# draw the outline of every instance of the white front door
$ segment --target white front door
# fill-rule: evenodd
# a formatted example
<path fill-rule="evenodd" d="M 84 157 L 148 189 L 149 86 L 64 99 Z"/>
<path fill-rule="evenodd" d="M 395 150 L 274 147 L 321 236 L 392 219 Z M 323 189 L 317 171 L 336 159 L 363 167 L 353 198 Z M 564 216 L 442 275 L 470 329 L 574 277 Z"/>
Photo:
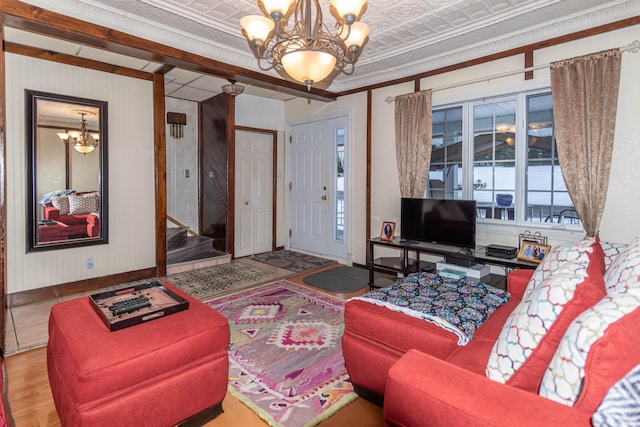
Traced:
<path fill-rule="evenodd" d="M 339 117 L 333 119 L 301 124 L 292 126 L 290 150 L 291 170 L 291 177 L 289 204 L 290 214 L 290 248 L 345 259 L 347 251 L 345 239 L 346 234 L 345 211 L 346 203 L 345 164 L 347 117 Z"/>
<path fill-rule="evenodd" d="M 237 130 L 236 135 L 236 157 L 235 164 L 236 168 L 235 191 L 235 224 L 234 257 L 240 257 L 265 252 L 272 251 L 273 231 L 273 139 L 272 134 Z"/>

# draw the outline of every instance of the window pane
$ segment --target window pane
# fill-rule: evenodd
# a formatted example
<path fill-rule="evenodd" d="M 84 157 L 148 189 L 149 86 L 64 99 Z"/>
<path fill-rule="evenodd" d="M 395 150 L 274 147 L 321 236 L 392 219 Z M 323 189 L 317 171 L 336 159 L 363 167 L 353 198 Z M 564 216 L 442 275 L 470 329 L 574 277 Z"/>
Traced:
<path fill-rule="evenodd" d="M 557 156 L 553 121 L 552 98 L 550 93 L 527 96 L 527 169 L 526 180 L 527 208 L 525 212 L 525 220 L 533 222 L 548 222 L 579 225 L 580 224 L 567 191 Z"/>
<path fill-rule="evenodd" d="M 490 102 L 474 106 L 473 113 L 474 157 L 473 172 L 473 179 L 474 197 L 478 205 L 478 216 L 482 218 L 490 218 L 506 220 L 515 220 L 516 168 L 515 170 L 516 112 L 517 103 L 514 99 L 492 103 Z"/>
<path fill-rule="evenodd" d="M 435 110 L 432 114 L 432 152 L 430 170 L 425 197 L 435 198 L 460 199 L 462 195 L 462 161 L 463 157 L 462 148 L 462 107 L 454 107 L 449 109 Z"/>
<path fill-rule="evenodd" d="M 335 240 L 344 241 L 344 231 L 345 209 L 344 196 L 345 174 L 344 165 L 345 167 L 345 148 L 344 143 L 345 129 L 341 128 L 336 130 L 336 184 L 335 217 Z"/>

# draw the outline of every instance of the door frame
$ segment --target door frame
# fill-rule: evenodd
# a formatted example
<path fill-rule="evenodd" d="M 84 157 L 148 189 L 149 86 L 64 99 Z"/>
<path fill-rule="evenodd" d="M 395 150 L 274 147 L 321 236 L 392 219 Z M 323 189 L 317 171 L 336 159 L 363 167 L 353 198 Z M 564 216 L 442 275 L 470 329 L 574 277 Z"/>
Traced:
<path fill-rule="evenodd" d="M 243 131 L 256 133 L 269 134 L 272 136 L 272 196 L 272 237 L 271 250 L 276 251 L 277 225 L 277 173 L 278 155 L 277 151 L 278 147 L 277 140 L 277 131 L 273 130 L 235 125 L 235 131 Z M 233 187 L 228 190 L 234 194 L 234 204 L 229 203 L 230 216 L 235 218 L 235 178 Z M 235 162 L 232 169 L 237 172 Z M 235 253 L 235 232 L 234 234 L 234 251 Z M 235 257 L 233 252 L 232 256 Z"/>
<path fill-rule="evenodd" d="M 307 124 L 317 122 L 324 122 L 340 118 L 345 117 L 347 121 L 347 129 L 345 133 L 345 189 L 352 189 L 353 173 L 353 154 L 354 150 L 353 143 L 353 110 L 344 110 L 332 113 L 288 121 L 286 125 L 285 160 L 287 166 L 285 170 L 285 188 L 289 188 L 291 184 L 292 159 L 291 158 L 291 141 L 292 129 L 294 126 Z M 337 261 L 342 261 L 348 265 L 351 265 L 353 260 L 351 220 L 352 210 L 352 201 L 353 197 L 350 190 L 345 192 L 345 245 L 346 255 L 344 259 L 333 259 Z M 285 191 L 284 197 L 285 201 L 285 219 L 286 229 L 291 230 L 290 203 L 290 198 L 289 191 Z M 291 242 L 290 235 L 287 231 L 285 239 L 287 249 L 291 249 Z"/>

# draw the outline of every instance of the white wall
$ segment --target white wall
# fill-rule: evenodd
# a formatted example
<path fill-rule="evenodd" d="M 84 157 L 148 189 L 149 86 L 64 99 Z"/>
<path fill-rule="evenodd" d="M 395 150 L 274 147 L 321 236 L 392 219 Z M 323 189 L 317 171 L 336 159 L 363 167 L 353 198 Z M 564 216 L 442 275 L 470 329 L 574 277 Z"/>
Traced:
<path fill-rule="evenodd" d="M 182 128 L 183 138 L 171 137 L 170 126 L 166 124 L 167 170 L 167 215 L 199 234 L 198 198 L 199 194 L 199 154 L 198 150 L 199 134 L 199 106 L 197 102 L 165 97 L 165 111 L 186 114 L 188 123 Z M 168 221 L 168 227 L 176 227 L 176 224 Z"/>
<path fill-rule="evenodd" d="M 155 267 L 155 203 L 153 125 L 153 91 L 151 82 L 6 53 L 6 87 L 7 233 L 7 294 L 95 277 L 147 268 Z M 26 253 L 26 230 L 25 105 L 24 89 L 29 89 L 84 98 L 108 101 L 109 244 L 31 253 Z M 86 269 L 86 259 L 89 255 L 94 258 L 94 269 Z"/>
<path fill-rule="evenodd" d="M 640 174 L 636 159 L 640 157 L 640 126 L 636 116 L 640 106 L 640 82 L 636 77 L 640 69 L 640 54 L 624 53 L 623 60 L 617 126 L 609 193 L 601 227 L 601 238 L 606 241 L 627 242 L 640 233 L 640 217 L 636 214 L 640 209 Z M 377 89 L 372 92 L 372 125 L 371 236 L 379 236 L 382 220 L 399 222 L 400 200 L 395 151 L 394 105 L 386 103 L 384 99 L 413 91 L 413 82 Z M 365 232 L 364 228 L 366 179 L 366 94 L 362 93 L 339 98 L 335 103 L 308 102 L 303 100 L 289 101 L 285 104 L 286 121 L 310 120 L 315 116 L 324 116 L 339 111 L 354 110 L 353 130 L 355 157 L 352 192 L 355 196 L 352 207 L 353 262 L 364 263 L 366 259 Z M 534 73 L 534 80 L 524 81 L 523 74 L 497 79 L 487 79 L 471 85 L 433 92 L 433 106 L 538 87 L 550 87 L 548 69 Z M 637 38 L 639 26 L 638 26 L 538 51 L 534 56 L 535 66 L 605 49 L 625 46 Z M 518 234 L 527 229 L 549 236 L 551 245 L 578 240 L 584 236 L 584 232 L 569 231 L 540 227 L 479 224 L 478 229 L 478 244 L 496 243 L 518 245 Z M 422 89 L 442 87 L 524 68 L 523 55 L 512 57 L 421 80 Z"/>

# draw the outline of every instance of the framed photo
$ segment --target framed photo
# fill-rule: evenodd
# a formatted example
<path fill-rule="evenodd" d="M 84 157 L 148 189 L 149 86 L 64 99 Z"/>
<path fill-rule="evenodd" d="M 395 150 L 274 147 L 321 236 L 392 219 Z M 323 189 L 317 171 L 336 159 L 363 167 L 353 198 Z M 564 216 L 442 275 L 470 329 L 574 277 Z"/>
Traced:
<path fill-rule="evenodd" d="M 380 240 L 387 241 L 393 241 L 394 234 L 396 225 L 395 222 L 390 222 L 386 221 L 382 223 L 382 227 L 381 231 Z"/>
<path fill-rule="evenodd" d="M 522 260 L 536 263 L 540 263 L 548 253 L 551 248 L 551 246 L 545 244 L 541 244 L 533 241 L 523 241 L 520 250 L 518 254 L 518 259 Z"/>

